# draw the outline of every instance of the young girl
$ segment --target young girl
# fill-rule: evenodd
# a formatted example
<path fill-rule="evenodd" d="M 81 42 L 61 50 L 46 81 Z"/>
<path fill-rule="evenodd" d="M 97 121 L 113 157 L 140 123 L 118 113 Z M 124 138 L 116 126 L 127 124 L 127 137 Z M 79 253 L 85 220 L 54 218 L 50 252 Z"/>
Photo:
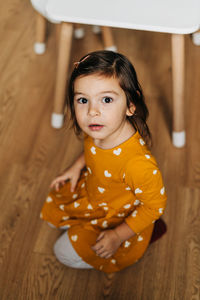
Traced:
<path fill-rule="evenodd" d="M 54 252 L 60 262 L 75 268 L 94 268 L 106 272 L 116 272 L 136 262 L 144 253 L 150 241 L 155 221 L 162 215 L 166 204 L 166 196 L 161 175 L 155 160 L 147 146 L 150 141 L 150 133 L 146 122 L 148 111 L 144 101 L 144 97 L 133 66 L 124 55 L 108 51 L 97 51 L 84 56 L 75 66 L 70 79 L 68 93 L 69 97 L 68 101 L 74 126 L 77 133 L 84 132 L 84 151 L 73 165 L 60 176 L 53 180 L 51 186 L 52 190 L 48 196 L 42 210 L 41 217 L 56 227 L 68 229 L 58 240 L 54 247 Z"/>

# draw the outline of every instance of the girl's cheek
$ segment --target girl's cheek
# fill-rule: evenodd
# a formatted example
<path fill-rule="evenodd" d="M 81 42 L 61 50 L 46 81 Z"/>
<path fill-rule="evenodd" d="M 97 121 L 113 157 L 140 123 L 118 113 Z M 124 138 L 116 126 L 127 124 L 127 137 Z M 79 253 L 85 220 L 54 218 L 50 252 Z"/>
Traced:
<path fill-rule="evenodd" d="M 83 123 L 84 119 L 83 114 L 81 112 L 77 112 L 77 115 L 75 112 L 76 119 L 79 125 L 81 125 Z"/>

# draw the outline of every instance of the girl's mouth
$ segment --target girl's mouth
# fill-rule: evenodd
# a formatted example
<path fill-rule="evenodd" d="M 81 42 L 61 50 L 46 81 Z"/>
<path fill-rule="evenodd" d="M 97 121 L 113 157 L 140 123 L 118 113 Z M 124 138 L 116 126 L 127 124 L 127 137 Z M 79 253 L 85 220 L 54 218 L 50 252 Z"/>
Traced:
<path fill-rule="evenodd" d="M 98 124 L 90 124 L 89 127 L 90 130 L 93 131 L 99 131 L 105 126 Z"/>

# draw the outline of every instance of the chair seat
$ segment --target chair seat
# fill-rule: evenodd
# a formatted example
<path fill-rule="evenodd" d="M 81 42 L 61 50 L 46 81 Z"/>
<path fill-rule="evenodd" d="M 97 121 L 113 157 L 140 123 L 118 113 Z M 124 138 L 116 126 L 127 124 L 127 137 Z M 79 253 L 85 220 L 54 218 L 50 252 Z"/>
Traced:
<path fill-rule="evenodd" d="M 115 0 L 100 0 L 102 1 L 86 0 L 82 1 L 78 0 L 68 1 L 70 0 L 59 0 L 58 2 L 54 0 L 48 0 L 46 9 L 48 16 L 59 21 L 97 25 L 104 26 L 109 26 L 122 28 L 146 30 L 151 31 L 185 34 L 193 33 L 199 29 L 200 25 L 200 0 L 170 0 L 166 1 L 156 0 L 124 0 L 123 2 Z"/>
<path fill-rule="evenodd" d="M 60 23 L 60 21 L 55 19 L 53 18 L 55 17 L 50 17 L 47 12 L 46 8 L 48 1 L 49 0 L 31 0 L 31 3 L 35 10 L 38 12 L 47 19 L 51 22 L 54 23 Z"/>

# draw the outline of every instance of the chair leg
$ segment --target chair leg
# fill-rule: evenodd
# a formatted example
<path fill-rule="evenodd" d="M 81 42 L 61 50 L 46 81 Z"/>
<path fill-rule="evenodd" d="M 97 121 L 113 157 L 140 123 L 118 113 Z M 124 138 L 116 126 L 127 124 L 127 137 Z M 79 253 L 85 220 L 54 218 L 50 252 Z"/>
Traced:
<path fill-rule="evenodd" d="M 103 26 L 102 29 L 102 34 L 104 45 L 104 47 L 106 50 L 117 51 L 117 48 L 114 44 L 114 42 L 112 34 L 112 29 L 109 27 L 107 27 Z"/>
<path fill-rule="evenodd" d="M 58 52 L 58 59 L 57 63 L 56 80 L 55 86 L 54 103 L 54 107 L 51 121 L 52 127 L 57 128 L 61 128 L 63 124 L 64 116 L 63 110 L 64 112 L 65 93 L 67 77 L 69 62 L 71 48 L 73 31 L 73 25 L 68 23 L 61 23 L 60 26 L 60 36 Z"/>
<path fill-rule="evenodd" d="M 97 25 L 93 25 L 92 28 L 93 33 L 97 34 L 101 33 L 101 27 Z"/>
<path fill-rule="evenodd" d="M 195 45 L 200 46 L 200 30 L 192 34 L 192 40 Z"/>
<path fill-rule="evenodd" d="M 34 50 L 36 54 L 40 55 L 44 53 L 46 49 L 45 41 L 46 27 L 47 21 L 41 14 L 37 13 L 36 20 L 36 41 L 34 45 Z"/>
<path fill-rule="evenodd" d="M 84 37 L 85 33 L 85 29 L 79 24 L 74 24 L 74 36 L 75 38 L 80 39 Z"/>
<path fill-rule="evenodd" d="M 184 35 L 178 34 L 172 34 L 172 67 L 173 89 L 173 127 L 172 140 L 174 146 L 180 148 L 184 146 L 186 138 L 185 135 L 184 112 L 184 64 L 185 66 L 184 59 L 184 54 L 185 50 L 184 45 Z"/>

